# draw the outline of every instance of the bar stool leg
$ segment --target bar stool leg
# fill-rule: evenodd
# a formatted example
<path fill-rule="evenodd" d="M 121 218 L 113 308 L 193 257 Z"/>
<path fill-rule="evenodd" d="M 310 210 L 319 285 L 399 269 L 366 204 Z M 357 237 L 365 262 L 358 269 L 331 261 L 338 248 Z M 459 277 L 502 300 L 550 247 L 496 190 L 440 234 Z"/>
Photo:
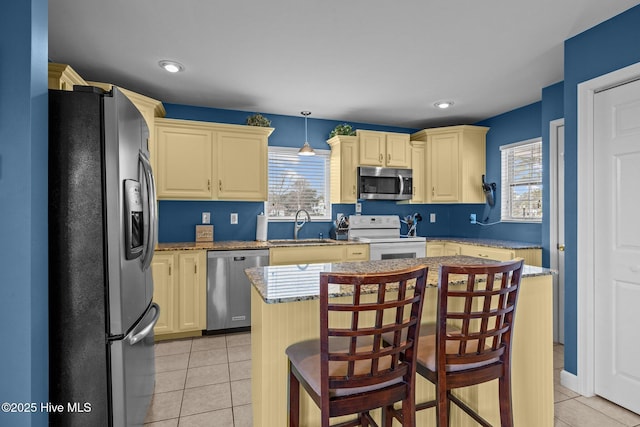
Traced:
<path fill-rule="evenodd" d="M 300 385 L 298 380 L 291 370 L 291 365 L 289 362 L 289 385 L 288 389 L 289 395 L 289 427 L 299 427 L 299 410 L 300 390 L 299 392 Z"/>
<path fill-rule="evenodd" d="M 499 378 L 499 401 L 501 425 L 503 427 L 513 427 L 512 401 L 510 381 L 510 369 L 505 369 L 503 376 Z"/>

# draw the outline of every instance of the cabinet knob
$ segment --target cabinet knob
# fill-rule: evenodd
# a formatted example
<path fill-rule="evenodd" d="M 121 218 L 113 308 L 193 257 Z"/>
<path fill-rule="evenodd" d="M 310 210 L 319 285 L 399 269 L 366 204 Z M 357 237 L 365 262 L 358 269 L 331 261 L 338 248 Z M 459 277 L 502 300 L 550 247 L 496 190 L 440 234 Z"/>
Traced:
<path fill-rule="evenodd" d="M 223 181 L 219 180 L 219 191 L 222 191 L 222 182 Z"/>
<path fill-rule="evenodd" d="M 211 181 L 209 178 L 207 184 L 207 188 L 210 192 L 211 188 Z"/>
<path fill-rule="evenodd" d="M 382 165 L 383 159 L 383 155 L 381 152 L 379 155 L 379 163 L 381 163 Z"/>
<path fill-rule="evenodd" d="M 352 192 L 353 190 L 353 195 L 356 195 L 356 185 L 353 185 L 353 189 Z"/>
<path fill-rule="evenodd" d="M 387 154 L 387 163 L 390 163 L 391 159 L 391 154 Z"/>
<path fill-rule="evenodd" d="M 566 251 L 565 250 L 565 245 L 563 244 L 558 244 L 557 247 L 558 250 L 562 252 Z"/>
<path fill-rule="evenodd" d="M 435 196 L 435 187 L 432 187 L 432 196 Z"/>

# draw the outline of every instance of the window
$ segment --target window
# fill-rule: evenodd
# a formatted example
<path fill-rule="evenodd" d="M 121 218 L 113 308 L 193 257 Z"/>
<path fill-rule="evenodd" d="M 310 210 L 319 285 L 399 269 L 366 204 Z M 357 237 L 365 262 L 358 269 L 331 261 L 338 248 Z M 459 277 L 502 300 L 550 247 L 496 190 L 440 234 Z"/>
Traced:
<path fill-rule="evenodd" d="M 500 146 L 501 154 L 502 185 L 501 192 L 501 221 L 527 221 L 538 222 L 542 220 L 542 145 L 541 138 Z"/>
<path fill-rule="evenodd" d="M 329 150 L 315 150 L 316 156 L 297 156 L 298 149 L 285 147 L 269 147 L 269 195 L 266 209 L 270 220 L 293 220 L 298 209 L 305 209 L 314 220 L 331 220 L 331 216 L 329 200 Z"/>

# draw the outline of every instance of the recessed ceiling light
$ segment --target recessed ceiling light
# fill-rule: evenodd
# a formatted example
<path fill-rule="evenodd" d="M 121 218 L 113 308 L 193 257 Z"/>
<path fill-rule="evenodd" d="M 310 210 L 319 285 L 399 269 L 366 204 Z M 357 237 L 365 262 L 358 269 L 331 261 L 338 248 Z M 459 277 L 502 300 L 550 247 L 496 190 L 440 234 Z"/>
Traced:
<path fill-rule="evenodd" d="M 454 102 L 450 101 L 439 101 L 434 104 L 434 106 L 440 109 L 446 109 L 454 105 Z"/>
<path fill-rule="evenodd" d="M 176 73 L 184 70 L 184 66 L 181 64 L 175 61 L 165 60 L 161 60 L 163 61 L 159 61 L 159 66 L 165 70 L 172 73 Z"/>

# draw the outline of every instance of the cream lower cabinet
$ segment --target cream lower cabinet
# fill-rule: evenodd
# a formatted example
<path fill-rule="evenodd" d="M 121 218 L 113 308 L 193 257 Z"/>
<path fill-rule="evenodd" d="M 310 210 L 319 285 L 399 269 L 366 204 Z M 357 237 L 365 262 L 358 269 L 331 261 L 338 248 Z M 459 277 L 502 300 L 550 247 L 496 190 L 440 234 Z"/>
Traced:
<path fill-rule="evenodd" d="M 330 190 L 331 203 L 355 203 L 357 200 L 357 173 L 359 149 L 358 144 L 358 138 L 355 136 L 335 136 L 327 141 L 331 148 L 330 163 Z"/>
<path fill-rule="evenodd" d="M 426 171 L 427 203 L 484 203 L 485 199 L 481 185 L 486 163 L 486 135 L 488 128 L 484 127 L 463 125 L 440 128 L 425 129 L 411 135 L 412 140 L 426 142 Z"/>
<path fill-rule="evenodd" d="M 154 329 L 155 336 L 162 339 L 193 335 L 200 335 L 202 330 L 206 328 L 206 251 L 171 251 L 167 252 L 157 252 L 154 256 L 152 263 L 152 270 L 154 282 L 154 294 L 153 299 L 160 307 L 160 317 Z"/>
<path fill-rule="evenodd" d="M 269 248 L 269 259 L 270 265 L 289 265 L 319 263 L 325 263 L 349 261 L 358 261 L 369 260 L 369 246 L 365 244 L 361 245 L 336 245 L 314 246 L 293 246 L 273 248 Z"/>
<path fill-rule="evenodd" d="M 157 119 L 156 123 L 157 155 L 156 163 L 157 167 L 156 173 L 159 199 L 174 199 L 263 201 L 267 199 L 268 173 L 268 137 L 274 128 L 223 124 L 171 119 Z"/>
<path fill-rule="evenodd" d="M 455 243 L 445 242 L 428 242 L 426 245 L 426 257 L 436 257 L 449 256 L 460 255 L 461 249 L 460 245 Z"/>
<path fill-rule="evenodd" d="M 541 249 L 532 248 L 522 249 L 516 249 L 502 248 L 480 245 L 463 244 L 454 242 L 431 241 L 426 244 L 426 256 L 431 257 L 462 255 L 501 261 L 507 261 L 516 258 L 523 258 L 526 265 L 537 266 L 542 266 L 542 258 Z"/>

